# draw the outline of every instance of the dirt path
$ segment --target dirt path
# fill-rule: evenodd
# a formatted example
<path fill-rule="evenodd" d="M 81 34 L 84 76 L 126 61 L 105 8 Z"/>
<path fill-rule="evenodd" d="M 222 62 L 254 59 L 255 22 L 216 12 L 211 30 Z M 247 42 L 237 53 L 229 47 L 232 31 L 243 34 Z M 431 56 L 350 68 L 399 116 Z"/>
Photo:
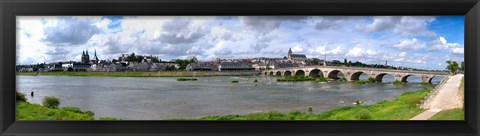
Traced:
<path fill-rule="evenodd" d="M 438 94 L 433 97 L 431 102 L 429 103 L 428 103 L 427 107 L 429 107 L 429 110 L 422 113 L 418 115 L 411 119 L 409 120 L 426 120 L 428 119 L 437 113 L 443 110 L 463 107 L 462 102 L 459 95 L 459 89 L 463 75 L 464 74 L 460 74 L 458 75 L 452 76 L 444 85 L 439 91 Z"/>

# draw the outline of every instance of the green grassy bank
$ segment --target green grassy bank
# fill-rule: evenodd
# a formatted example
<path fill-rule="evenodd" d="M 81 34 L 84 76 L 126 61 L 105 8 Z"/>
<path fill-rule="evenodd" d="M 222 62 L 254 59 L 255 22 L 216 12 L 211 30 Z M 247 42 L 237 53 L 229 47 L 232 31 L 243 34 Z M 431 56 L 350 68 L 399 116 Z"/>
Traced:
<path fill-rule="evenodd" d="M 81 111 L 77 108 L 55 108 L 57 109 L 49 108 L 45 107 L 38 104 L 34 104 L 26 102 L 17 101 L 16 108 L 16 118 L 19 120 L 92 120 L 94 119 L 93 115 Z"/>
<path fill-rule="evenodd" d="M 439 112 L 427 120 L 464 120 L 464 110 L 459 108 L 455 109 L 444 110 Z"/>
<path fill-rule="evenodd" d="M 190 77 L 215 76 L 250 76 L 255 75 L 251 73 L 239 72 L 208 72 L 200 71 L 202 72 L 180 71 L 163 71 L 161 72 L 42 72 L 37 75 L 39 76 L 45 75 L 50 76 L 99 76 L 120 77 Z M 17 72 L 16 75 L 34 76 L 38 74 L 34 73 L 36 72 Z"/>
<path fill-rule="evenodd" d="M 24 94 L 16 92 L 16 119 L 19 120 L 95 120 L 93 112 L 89 111 L 82 111 L 76 107 L 69 107 L 55 108 L 58 106 L 51 106 L 49 107 L 27 102 Z M 121 119 L 110 117 L 104 117 L 97 120 L 119 120 Z M 44 105 L 47 103 L 44 98 Z"/>
<path fill-rule="evenodd" d="M 83 111 L 82 112 L 79 108 L 73 107 L 51 108 L 49 108 L 38 104 L 28 103 L 30 102 L 17 101 L 16 106 L 16 119 L 19 120 L 95 120 L 93 112 Z M 110 117 L 102 117 L 97 120 L 119 120 L 121 119 Z"/>
<path fill-rule="evenodd" d="M 414 91 L 415 92 L 408 92 L 403 94 L 394 100 L 380 102 L 372 105 L 364 105 L 343 107 L 334 109 L 329 111 L 317 113 L 294 111 L 287 113 L 283 113 L 275 111 L 254 113 L 243 115 L 229 115 L 213 116 L 209 116 L 198 118 L 200 120 L 407 120 L 425 111 L 416 107 L 416 104 L 419 104 L 422 99 L 433 89 L 428 87 L 427 89 Z"/>

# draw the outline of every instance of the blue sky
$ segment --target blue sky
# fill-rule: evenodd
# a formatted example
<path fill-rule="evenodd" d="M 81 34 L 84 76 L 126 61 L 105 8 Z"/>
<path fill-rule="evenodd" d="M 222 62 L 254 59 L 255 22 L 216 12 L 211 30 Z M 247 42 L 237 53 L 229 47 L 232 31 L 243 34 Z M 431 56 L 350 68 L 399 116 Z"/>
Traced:
<path fill-rule="evenodd" d="M 96 49 L 99 59 L 110 60 L 118 57 L 123 53 L 132 53 L 158 56 L 163 60 L 192 58 L 194 56 L 204 61 L 208 61 L 223 58 L 231 59 L 235 58 L 274 57 L 278 58 L 286 56 L 288 49 L 292 48 L 293 52 L 305 54 L 309 58 L 323 58 L 326 53 L 327 60 L 337 59 L 342 61 L 346 58 L 352 61 L 359 61 L 371 64 L 384 64 L 387 60 L 389 65 L 404 66 L 426 69 L 446 69 L 445 61 L 450 59 L 461 62 L 464 58 L 464 16 L 458 16 L 192 16 L 73 16 L 67 17 L 45 16 L 17 16 L 17 64 L 31 64 L 72 60 L 79 61 L 83 50 L 88 50 L 92 54 Z"/>

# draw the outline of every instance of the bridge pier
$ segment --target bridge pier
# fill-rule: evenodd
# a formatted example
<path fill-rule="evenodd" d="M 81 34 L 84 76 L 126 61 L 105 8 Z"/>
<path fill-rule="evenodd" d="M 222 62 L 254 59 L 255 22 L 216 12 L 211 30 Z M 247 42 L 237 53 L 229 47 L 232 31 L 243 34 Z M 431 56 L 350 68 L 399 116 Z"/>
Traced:
<path fill-rule="evenodd" d="M 430 83 L 431 85 L 431 80 L 433 77 L 433 75 L 422 75 L 421 77 L 422 81 L 426 83 Z"/>

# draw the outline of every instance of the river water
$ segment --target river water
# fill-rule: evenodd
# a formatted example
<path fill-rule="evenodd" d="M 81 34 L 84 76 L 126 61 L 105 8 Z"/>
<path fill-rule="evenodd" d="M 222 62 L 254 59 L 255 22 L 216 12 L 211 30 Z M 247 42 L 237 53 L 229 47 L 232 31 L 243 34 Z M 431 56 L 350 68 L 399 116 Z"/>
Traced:
<path fill-rule="evenodd" d="M 309 106 L 313 107 L 314 112 L 325 111 L 336 107 L 349 106 L 356 100 L 364 101 L 364 104 L 373 104 L 381 101 L 394 99 L 404 92 L 414 91 L 422 88 L 418 77 L 408 77 L 409 84 L 402 86 L 396 86 L 391 83 L 393 77 L 385 76 L 382 83 L 359 85 L 352 83 L 337 82 L 319 83 L 310 81 L 302 82 L 277 82 L 275 77 L 252 76 L 248 77 L 230 77 L 226 76 L 214 77 L 198 77 L 198 81 L 176 81 L 177 77 L 91 77 L 69 76 L 17 76 L 17 90 L 26 94 L 29 102 L 40 104 L 44 96 L 54 96 L 60 98 L 60 107 L 69 106 L 78 107 L 82 110 L 94 111 L 96 117 L 116 117 L 125 120 L 158 120 L 174 118 L 189 118 L 213 115 L 238 114 L 244 114 L 272 110 L 286 112 L 295 110 L 306 111 Z M 433 84 L 438 84 L 442 78 L 433 78 Z M 29 95 L 33 90 L 35 94 L 33 98 Z M 230 82 L 237 79 L 239 83 Z M 361 79 L 365 79 L 366 75 L 362 75 Z M 257 79 L 257 83 L 252 82 Z"/>

